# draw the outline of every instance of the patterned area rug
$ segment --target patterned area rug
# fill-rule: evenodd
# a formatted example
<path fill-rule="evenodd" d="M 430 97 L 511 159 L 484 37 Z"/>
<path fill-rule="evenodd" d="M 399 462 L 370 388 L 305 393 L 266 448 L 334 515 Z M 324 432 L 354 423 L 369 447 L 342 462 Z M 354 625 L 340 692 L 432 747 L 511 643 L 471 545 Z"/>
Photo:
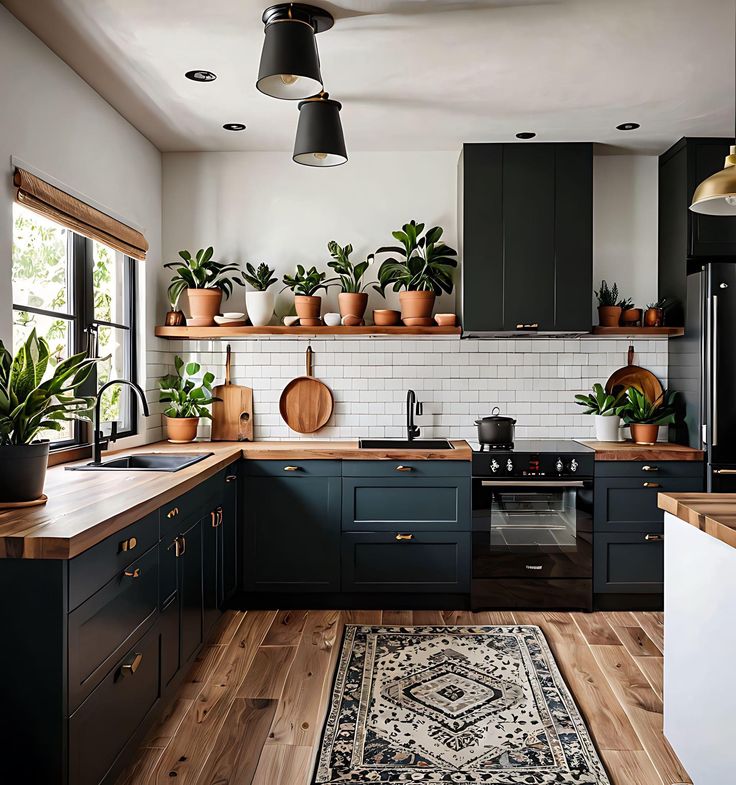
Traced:
<path fill-rule="evenodd" d="M 541 629 L 531 626 L 405 627 L 348 625 L 346 631 L 313 783 L 483 783 L 491 785 L 609 785 L 608 778 L 579 712 L 561 676 Z"/>

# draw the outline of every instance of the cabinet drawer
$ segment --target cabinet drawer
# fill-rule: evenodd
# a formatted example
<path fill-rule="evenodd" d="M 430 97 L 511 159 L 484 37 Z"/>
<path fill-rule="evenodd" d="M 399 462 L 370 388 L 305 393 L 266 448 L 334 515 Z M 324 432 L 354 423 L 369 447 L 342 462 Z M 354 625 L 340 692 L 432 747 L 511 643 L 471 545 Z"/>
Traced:
<path fill-rule="evenodd" d="M 68 616 L 69 654 L 69 707 L 72 711 L 91 690 L 110 666 L 130 644 L 157 612 L 158 598 L 158 548 L 153 547 L 139 559 L 122 570 L 94 595 Z"/>
<path fill-rule="evenodd" d="M 170 539 L 181 533 L 193 523 L 205 516 L 212 509 L 217 506 L 224 490 L 226 472 L 224 471 L 203 482 L 199 485 L 159 509 L 161 537 L 165 539 Z"/>
<path fill-rule="evenodd" d="M 445 531 L 470 529 L 471 510 L 470 503 L 470 478 L 455 477 L 429 478 L 416 477 L 408 480 L 402 477 L 387 476 L 374 478 L 342 478 L 342 531 L 389 531 L 404 526 L 414 531 L 430 530 Z"/>
<path fill-rule="evenodd" d="M 596 534 L 594 542 L 594 591 L 598 593 L 663 593 L 664 560 L 663 535 L 639 532 L 622 534 Z"/>
<path fill-rule="evenodd" d="M 406 478 L 441 477 L 471 477 L 471 463 L 467 461 L 437 460 L 416 460 L 412 461 L 392 460 L 380 460 L 376 461 L 364 460 L 342 461 L 342 477 L 402 477 Z"/>
<path fill-rule="evenodd" d="M 701 477 L 675 477 L 654 476 L 650 477 L 628 477 L 596 479 L 594 501 L 594 530 L 599 533 L 610 532 L 635 532 L 644 531 L 661 532 L 663 528 L 663 511 L 657 508 L 657 499 L 658 493 L 698 492 L 703 490 L 703 482 Z"/>
<path fill-rule="evenodd" d="M 93 594 L 114 575 L 120 572 L 157 542 L 159 537 L 158 513 L 154 512 L 101 542 L 73 559 L 69 562 L 69 606 L 72 610 Z"/>
<path fill-rule="evenodd" d="M 158 631 L 156 627 L 150 630 L 118 660 L 100 684 L 69 719 L 69 782 L 75 785 L 98 785 L 112 766 L 128 740 L 137 729 L 157 700 L 159 692 Z"/>
<path fill-rule="evenodd" d="M 704 465 L 702 461 L 600 461 L 595 464 L 595 477 L 642 477 L 656 481 L 657 478 L 704 477 Z"/>
<path fill-rule="evenodd" d="M 327 477 L 340 475 L 340 462 L 327 460 L 295 459 L 293 460 L 245 460 L 242 469 L 244 475 L 255 477 L 293 477 L 318 476 Z"/>
<path fill-rule="evenodd" d="M 461 532 L 395 532 L 352 533 L 342 534 L 342 591 L 347 592 L 467 592 L 469 588 L 470 558 L 470 534 Z M 396 539 L 400 536 L 411 539 Z"/>

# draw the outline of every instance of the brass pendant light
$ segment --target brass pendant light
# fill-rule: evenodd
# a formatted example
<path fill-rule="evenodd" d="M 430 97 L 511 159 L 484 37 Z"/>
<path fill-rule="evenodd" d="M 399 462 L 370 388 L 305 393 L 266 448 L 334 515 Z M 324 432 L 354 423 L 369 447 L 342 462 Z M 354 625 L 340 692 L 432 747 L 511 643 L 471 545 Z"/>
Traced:
<path fill-rule="evenodd" d="M 725 159 L 724 168 L 700 183 L 694 192 L 690 210 L 700 214 L 722 216 L 736 216 L 736 145 L 731 145 L 729 154 Z"/>

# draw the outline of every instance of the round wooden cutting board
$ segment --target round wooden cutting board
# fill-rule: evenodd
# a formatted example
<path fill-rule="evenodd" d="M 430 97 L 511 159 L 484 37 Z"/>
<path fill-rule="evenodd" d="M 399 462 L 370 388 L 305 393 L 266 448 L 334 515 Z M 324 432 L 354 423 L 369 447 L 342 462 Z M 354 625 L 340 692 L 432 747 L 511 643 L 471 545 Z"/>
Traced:
<path fill-rule="evenodd" d="M 292 430 L 301 433 L 312 433 L 324 427 L 331 416 L 335 404 L 331 390 L 322 382 L 314 378 L 312 374 L 313 354 L 311 347 L 306 349 L 306 375 L 295 378 L 285 387 L 281 395 L 279 405 L 282 418 Z"/>
<path fill-rule="evenodd" d="M 649 370 L 633 364 L 634 348 L 629 346 L 627 357 L 627 365 L 617 370 L 610 376 L 605 385 L 606 392 L 610 394 L 622 389 L 633 387 L 637 389 L 645 395 L 649 401 L 654 402 L 661 398 L 663 394 L 663 387 L 655 375 Z"/>

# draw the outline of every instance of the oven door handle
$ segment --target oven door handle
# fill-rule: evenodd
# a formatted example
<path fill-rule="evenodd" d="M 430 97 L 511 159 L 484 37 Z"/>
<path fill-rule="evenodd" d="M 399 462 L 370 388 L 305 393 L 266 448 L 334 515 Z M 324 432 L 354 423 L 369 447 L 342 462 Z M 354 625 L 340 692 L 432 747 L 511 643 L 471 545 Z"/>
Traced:
<path fill-rule="evenodd" d="M 482 480 L 480 484 L 484 487 L 508 487 L 539 488 L 583 488 L 587 484 L 582 480 L 551 480 L 547 481 L 543 480 L 526 480 L 522 479 L 515 481 L 512 479 L 502 480 Z"/>

